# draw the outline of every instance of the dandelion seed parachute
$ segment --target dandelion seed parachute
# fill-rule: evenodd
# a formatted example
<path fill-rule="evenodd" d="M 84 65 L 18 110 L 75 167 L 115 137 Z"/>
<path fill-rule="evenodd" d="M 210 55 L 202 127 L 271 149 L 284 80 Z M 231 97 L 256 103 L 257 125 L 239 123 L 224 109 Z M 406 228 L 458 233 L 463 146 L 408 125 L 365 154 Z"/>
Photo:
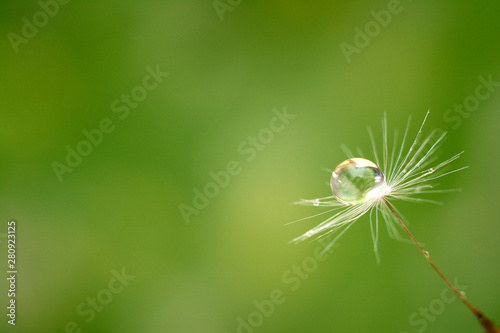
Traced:
<path fill-rule="evenodd" d="M 437 162 L 436 153 L 446 134 L 439 134 L 434 130 L 428 136 L 422 137 L 422 130 L 429 113 L 428 111 L 409 149 L 405 150 L 411 121 L 410 117 L 398 150 L 398 132 L 394 130 L 394 140 L 391 152 L 388 148 L 387 121 L 385 113 L 382 123 L 382 165 L 379 161 L 374 137 L 371 129 L 368 130 L 372 145 L 375 163 L 364 158 L 353 156 L 347 148 L 344 149 L 348 155 L 349 159 L 339 164 L 333 172 L 330 183 L 333 196 L 309 200 L 301 199 L 298 204 L 328 207 L 333 208 L 323 213 L 337 212 L 316 226 L 291 242 L 298 242 L 314 237 L 322 237 L 339 232 L 324 250 L 328 250 L 357 219 L 370 212 L 370 225 L 376 258 L 379 262 L 378 248 L 379 228 L 379 220 L 384 219 L 390 237 L 403 241 L 398 231 L 399 227 L 384 201 L 394 199 L 416 202 L 441 203 L 419 197 L 420 194 L 449 192 L 454 190 L 434 190 L 435 184 L 430 184 L 435 180 L 444 176 L 468 168 L 464 167 L 447 170 L 448 165 L 460 157 L 461 152 L 442 162 Z"/>

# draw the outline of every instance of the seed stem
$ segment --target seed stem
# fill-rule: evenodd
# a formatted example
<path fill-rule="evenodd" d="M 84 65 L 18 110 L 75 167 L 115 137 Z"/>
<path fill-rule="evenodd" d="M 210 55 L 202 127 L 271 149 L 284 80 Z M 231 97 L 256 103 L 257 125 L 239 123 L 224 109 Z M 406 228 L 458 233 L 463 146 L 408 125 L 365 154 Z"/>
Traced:
<path fill-rule="evenodd" d="M 500 333 L 500 329 L 493 323 L 493 321 L 486 316 L 477 308 L 468 301 L 459 290 L 456 289 L 451 282 L 447 279 L 430 258 L 429 253 L 425 251 L 412 234 L 403 222 L 392 206 L 384 196 L 383 198 L 382 198 L 388 207 L 391 212 L 396 218 L 402 227 L 419 249 L 426 258 L 429 263 L 436 272 L 441 278 L 456 295 L 469 309 L 474 315 L 478 320 L 481 326 L 482 326 L 486 333 Z"/>

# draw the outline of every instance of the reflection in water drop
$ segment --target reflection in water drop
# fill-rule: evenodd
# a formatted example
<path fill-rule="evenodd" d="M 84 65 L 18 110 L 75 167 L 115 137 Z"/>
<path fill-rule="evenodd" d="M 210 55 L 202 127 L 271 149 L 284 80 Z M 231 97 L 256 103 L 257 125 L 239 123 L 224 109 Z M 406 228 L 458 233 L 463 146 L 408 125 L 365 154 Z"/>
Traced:
<path fill-rule="evenodd" d="M 366 159 L 360 158 L 351 158 L 338 165 L 334 171 L 331 178 L 330 184 L 333 195 L 341 202 L 347 204 L 357 204 L 366 202 L 371 199 L 381 196 L 385 183 L 385 176 L 376 164 Z"/>

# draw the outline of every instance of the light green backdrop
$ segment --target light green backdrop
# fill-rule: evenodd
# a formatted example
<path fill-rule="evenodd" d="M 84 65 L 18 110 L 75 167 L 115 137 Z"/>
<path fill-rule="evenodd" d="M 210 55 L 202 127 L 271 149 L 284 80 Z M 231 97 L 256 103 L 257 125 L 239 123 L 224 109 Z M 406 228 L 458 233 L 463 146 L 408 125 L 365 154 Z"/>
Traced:
<path fill-rule="evenodd" d="M 313 256 L 320 243 L 287 244 L 322 218 L 284 225 L 289 222 L 321 212 L 321 208 L 290 205 L 298 199 L 329 195 L 329 174 L 321 168 L 333 168 L 345 158 L 340 145 L 371 151 L 367 128 L 369 124 L 380 139 L 380 122 L 386 110 L 390 128 L 404 129 L 409 115 L 413 115 L 413 134 L 429 107 L 431 111 L 426 130 L 436 127 L 450 132 L 439 155 L 444 158 L 465 150 L 457 165 L 471 168 L 440 180 L 441 188 L 462 188 L 461 192 L 431 196 L 445 205 L 395 203 L 444 273 L 464 287 L 470 300 L 496 321 L 500 323 L 499 168 L 500 87 L 494 86 L 471 112 L 446 111 L 456 104 L 473 103 L 480 77 L 500 83 L 500 5 L 493 1 L 354 1 L 235 1 L 200 1 L 73 1 L 48 8 L 45 23 L 41 4 L 35 1 L 1 1 L 0 158 L 0 235 L 5 236 L 9 219 L 17 221 L 17 327 L 7 325 L 6 238 L 0 238 L 0 277 L 1 331 L 56 333 L 80 329 L 84 332 L 419 332 L 481 332 L 474 318 L 459 301 L 443 302 L 444 285 L 414 246 L 389 239 L 383 227 L 379 246 L 382 264 L 375 263 L 368 219 L 359 220 L 341 239 L 337 248 L 324 262 Z M 191 205 L 196 191 L 212 181 L 210 173 L 225 170 L 229 162 L 233 173 L 228 184 L 186 223 L 178 205 Z M 59 181 L 52 165 L 65 162 L 68 145 L 72 150 L 107 118 L 114 129 L 93 138 L 100 143 Z M 249 137 L 258 135 L 284 107 L 294 118 L 258 150 L 251 151 Z M 148 68 L 170 74 L 145 82 L 151 90 L 142 89 Z M 133 93 L 145 100 L 127 107 L 120 96 Z M 120 284 L 113 279 L 123 270 L 135 279 Z M 346 57 L 340 45 L 355 45 L 362 46 Z M 31 30 L 23 25 L 36 19 L 40 27 Z M 369 41 L 355 35 L 369 28 Z M 242 320 L 257 327 L 238 328 Z M 92 311 L 91 299 L 97 297 L 99 305 Z M 271 307 L 267 301 L 273 297 L 278 304 Z M 428 319 L 421 313 L 431 306 Z M 382 15 L 393 9 L 390 18 Z"/>

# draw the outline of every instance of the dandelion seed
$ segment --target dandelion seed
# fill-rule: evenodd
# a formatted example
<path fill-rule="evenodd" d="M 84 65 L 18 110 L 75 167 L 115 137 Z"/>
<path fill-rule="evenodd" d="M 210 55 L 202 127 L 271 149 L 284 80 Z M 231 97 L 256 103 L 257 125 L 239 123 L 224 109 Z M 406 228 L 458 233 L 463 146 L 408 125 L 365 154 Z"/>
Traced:
<path fill-rule="evenodd" d="M 341 147 L 349 158 L 338 165 L 333 172 L 330 181 L 332 196 L 307 200 L 301 200 L 298 204 L 326 207 L 334 207 L 340 210 L 316 226 L 291 242 L 299 242 L 314 236 L 322 237 L 339 231 L 339 235 L 325 248 L 325 252 L 335 243 L 343 232 L 362 216 L 370 212 L 370 223 L 375 254 L 378 262 L 379 221 L 385 220 L 389 235 L 397 239 L 402 239 L 398 231 L 397 222 L 385 203 L 396 199 L 413 202 L 420 202 L 440 204 L 439 202 L 420 197 L 422 194 L 446 192 L 451 190 L 436 190 L 433 181 L 446 175 L 465 169 L 467 167 L 445 170 L 448 165 L 458 159 L 462 153 L 457 154 L 441 162 L 437 161 L 436 153 L 446 134 L 437 135 L 434 130 L 427 136 L 423 136 L 423 128 L 429 113 L 428 111 L 412 143 L 407 147 L 411 118 L 409 120 L 401 142 L 398 143 L 398 134 L 395 130 L 390 152 L 388 140 L 387 119 L 385 113 L 382 123 L 382 160 L 379 160 L 376 142 L 372 130 L 368 128 L 375 162 L 359 157 L 353 157 L 351 150 L 345 146 Z"/>

